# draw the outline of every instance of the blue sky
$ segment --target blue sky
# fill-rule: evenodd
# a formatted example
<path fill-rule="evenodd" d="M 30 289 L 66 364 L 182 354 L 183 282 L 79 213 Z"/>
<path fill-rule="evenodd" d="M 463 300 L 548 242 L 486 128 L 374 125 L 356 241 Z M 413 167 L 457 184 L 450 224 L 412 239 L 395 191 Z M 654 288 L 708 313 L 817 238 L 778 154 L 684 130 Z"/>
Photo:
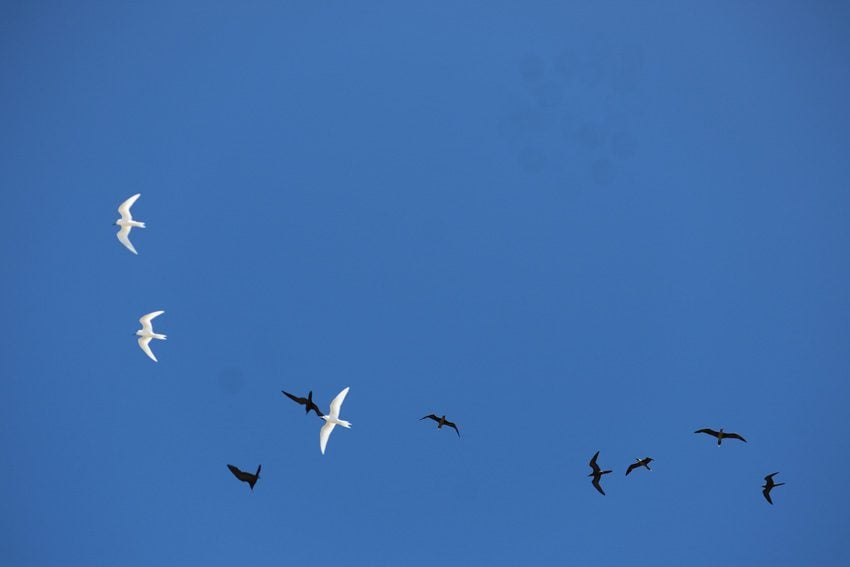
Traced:
<path fill-rule="evenodd" d="M 761 3 L 272 2 L 10 2 L 0 5 L 0 149 L 2 290 L 0 474 L 0 563 L 7 565 L 625 565 L 847 565 L 850 496 L 838 486 L 850 465 L 850 262 L 850 112 L 850 8 L 838 2 Z M 333 432 L 326 456 L 318 451 L 319 420 L 279 394 L 313 392 L 322 409 L 344 386 L 352 387 L 341 414 L 353 427 Z M 134 215 L 148 226 L 131 234 L 139 255 L 132 256 L 115 238 L 118 204 L 138 191 Z M 156 324 L 169 340 L 153 344 L 159 364 L 147 360 L 132 337 L 142 313 L 165 309 Z M 603 498 L 589 485 L 587 462 L 597 449 L 608 474 Z M 692 433 L 703 426 L 739 431 L 750 443 L 723 443 Z M 264 471 L 253 493 L 231 476 L 225 464 Z M 434 411 L 458 422 L 463 438 L 417 419 Z M 781 482 L 771 507 L 761 497 L 762 476 L 778 470 Z M 654 456 L 654 471 L 622 476 L 631 459 Z"/>

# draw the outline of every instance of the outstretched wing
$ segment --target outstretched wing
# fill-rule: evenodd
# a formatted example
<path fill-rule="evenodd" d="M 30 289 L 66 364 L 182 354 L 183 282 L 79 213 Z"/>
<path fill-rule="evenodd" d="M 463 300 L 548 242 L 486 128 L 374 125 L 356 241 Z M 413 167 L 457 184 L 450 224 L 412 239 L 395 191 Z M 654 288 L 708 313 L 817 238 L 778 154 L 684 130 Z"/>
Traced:
<path fill-rule="evenodd" d="M 769 486 L 768 488 L 764 488 L 763 493 L 764 496 L 767 501 L 771 504 L 773 504 L 770 494 L 770 492 L 771 488 Z"/>
<path fill-rule="evenodd" d="M 625 474 L 627 477 L 630 473 L 630 472 L 639 466 L 641 466 L 641 463 L 637 462 L 630 465 L 629 466 Z"/>
<path fill-rule="evenodd" d="M 595 477 L 592 482 L 593 486 L 603 495 L 605 495 L 604 491 L 599 483 L 599 477 Z"/>
<path fill-rule="evenodd" d="M 764 477 L 764 480 L 769 484 L 774 484 L 774 482 L 771 478 L 780 473 L 778 472 L 774 472 Z"/>
<path fill-rule="evenodd" d="M 128 249 L 133 253 L 138 254 L 136 250 L 133 245 L 129 239 L 129 234 L 132 228 L 128 225 L 122 225 L 117 235 L 118 240 Z"/>
<path fill-rule="evenodd" d="M 348 392 L 350 387 L 346 387 L 333 399 L 330 405 L 330 416 L 338 419 L 341 408 L 341 406 Z"/>
<path fill-rule="evenodd" d="M 459 431 L 458 428 L 455 423 L 447 421 L 446 420 L 445 425 L 450 427 L 454 429 L 459 437 L 460 437 Z"/>
<path fill-rule="evenodd" d="M 422 420 L 427 419 L 431 419 L 437 422 L 441 421 L 440 420 L 440 418 L 434 414 L 429 414 L 419 419 Z"/>
<path fill-rule="evenodd" d="M 151 359 L 155 362 L 159 362 L 155 356 L 150 348 L 149 344 L 151 340 L 151 337 L 141 337 L 138 339 L 138 343 L 141 348 L 147 355 Z"/>
<path fill-rule="evenodd" d="M 132 216 L 130 210 L 132 206 L 140 196 L 140 193 L 132 196 L 126 200 L 119 206 L 118 211 L 121 215 L 122 219 L 126 221 L 132 220 Z"/>
<path fill-rule="evenodd" d="M 231 464 L 227 464 L 228 468 L 236 478 L 242 481 L 249 481 L 246 477 L 247 474 Z"/>
<path fill-rule="evenodd" d="M 598 473 L 600 470 L 600 468 L 597 464 L 597 460 L 599 453 L 599 451 L 597 451 L 592 458 L 589 463 L 589 465 L 593 470 L 593 471 Z"/>
<path fill-rule="evenodd" d="M 320 445 L 321 453 L 324 454 L 329 437 L 331 433 L 335 426 L 335 424 L 331 422 L 326 422 L 322 427 L 320 431 Z"/>
<path fill-rule="evenodd" d="M 719 432 L 709 428 L 704 428 L 696 431 L 693 433 L 704 433 L 717 437 L 719 436 Z M 729 435 L 724 435 L 727 436 Z"/>
<path fill-rule="evenodd" d="M 304 398 L 301 398 L 293 395 L 285 391 L 281 390 L 281 392 L 289 398 L 297 403 L 302 405 L 306 403 L 308 401 Z"/>
<path fill-rule="evenodd" d="M 736 433 L 724 433 L 724 438 L 738 439 L 744 442 L 748 442 L 742 436 Z"/>
<path fill-rule="evenodd" d="M 159 311 L 151 312 L 141 317 L 139 321 L 143 328 L 142 330 L 146 332 L 153 332 L 152 325 L 151 323 L 153 319 L 159 316 L 165 312 L 161 310 Z"/>

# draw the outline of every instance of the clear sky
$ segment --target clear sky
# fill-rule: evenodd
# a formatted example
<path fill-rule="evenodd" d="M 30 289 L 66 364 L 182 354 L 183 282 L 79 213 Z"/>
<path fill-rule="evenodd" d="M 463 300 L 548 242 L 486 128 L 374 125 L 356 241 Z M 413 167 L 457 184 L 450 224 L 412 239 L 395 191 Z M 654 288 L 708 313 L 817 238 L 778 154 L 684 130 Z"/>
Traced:
<path fill-rule="evenodd" d="M 841 2 L 30 2 L 8 0 L 0 4 L 0 242 L 3 331 L 0 343 L 0 565 L 626 565 L 850 565 L 850 496 L 845 486 L 850 455 L 850 6 Z M 279 393 L 313 394 L 323 409 L 344 386 L 352 387 L 341 412 L 354 426 L 334 431 L 325 456 L 319 453 L 320 420 Z M 138 257 L 115 240 L 117 206 L 139 192 L 133 212 L 148 228 L 131 233 Z M 133 337 L 141 314 L 163 308 L 153 364 Z M 607 474 L 603 498 L 590 485 L 588 461 L 597 449 Z M 723 443 L 692 432 L 706 426 L 740 432 L 750 443 Z M 226 464 L 263 472 L 253 493 L 229 473 Z M 463 437 L 417 419 L 433 412 L 456 421 Z M 773 507 L 761 497 L 762 476 L 780 470 Z M 654 470 L 623 475 L 631 460 L 653 456 Z"/>

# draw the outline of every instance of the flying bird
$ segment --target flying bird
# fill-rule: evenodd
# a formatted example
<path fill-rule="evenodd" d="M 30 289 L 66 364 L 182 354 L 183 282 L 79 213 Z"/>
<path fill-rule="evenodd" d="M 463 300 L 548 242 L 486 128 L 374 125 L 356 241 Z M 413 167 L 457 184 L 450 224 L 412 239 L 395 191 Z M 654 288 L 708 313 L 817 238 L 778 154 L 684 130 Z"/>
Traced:
<path fill-rule="evenodd" d="M 592 484 L 602 495 L 606 495 L 599 483 L 602 475 L 607 474 L 613 472 L 610 470 L 601 470 L 596 461 L 600 451 L 597 451 L 589 462 L 589 466 L 594 470 L 588 476 L 593 476 Z"/>
<path fill-rule="evenodd" d="M 642 458 L 644 459 L 637 458 L 635 463 L 632 463 L 627 469 L 625 475 L 628 476 L 633 469 L 640 467 L 644 467 L 648 470 L 653 470 L 649 467 L 649 463 L 653 461 L 653 459 L 649 457 Z"/>
<path fill-rule="evenodd" d="M 746 443 L 746 440 L 742 436 L 736 433 L 726 433 L 722 428 L 718 431 L 708 428 L 702 428 L 694 432 L 697 433 L 704 433 L 708 434 L 717 438 L 717 445 L 720 446 L 723 439 L 726 438 L 734 439 L 738 439 Z"/>
<path fill-rule="evenodd" d="M 134 254 L 138 254 L 132 243 L 129 239 L 129 235 L 132 228 L 145 228 L 145 223 L 133 220 L 130 209 L 135 202 L 140 196 L 140 194 L 135 194 L 122 203 L 117 210 L 121 215 L 120 219 L 116 220 L 114 224 L 121 227 L 117 235 L 118 240 L 129 250 Z"/>
<path fill-rule="evenodd" d="M 347 421 L 339 419 L 339 415 L 342 404 L 350 388 L 346 387 L 331 401 L 329 414 L 321 416 L 326 422 L 322 427 L 320 431 L 320 447 L 322 454 L 324 454 L 329 437 L 335 426 L 340 425 L 346 428 L 351 428 L 351 423 Z"/>
<path fill-rule="evenodd" d="M 459 431 L 455 423 L 448 421 L 445 416 L 439 417 L 434 414 L 430 414 L 420 418 L 420 421 L 426 419 L 431 419 L 438 423 L 438 429 L 441 428 L 445 425 L 454 429 L 460 438 Z"/>
<path fill-rule="evenodd" d="M 784 485 L 784 482 L 779 483 L 775 483 L 772 477 L 780 473 L 776 472 L 764 477 L 765 483 L 762 487 L 763 489 L 763 494 L 766 500 L 772 505 L 773 503 L 770 494 L 771 491 L 774 487 Z"/>
<path fill-rule="evenodd" d="M 301 405 L 305 405 L 306 409 L 305 413 L 309 413 L 312 409 L 316 414 L 317 416 L 322 417 L 322 414 L 318 406 L 313 402 L 312 397 L 312 391 L 308 392 L 308 398 L 298 397 L 285 391 L 281 390 L 282 393 L 292 400 L 296 402 Z"/>
<path fill-rule="evenodd" d="M 151 350 L 149 344 L 152 339 L 166 340 L 166 334 L 153 333 L 152 322 L 153 319 L 164 313 L 164 311 L 160 310 L 142 316 L 139 321 L 142 325 L 142 329 L 137 330 L 135 334 L 139 337 L 138 341 L 139 345 L 146 354 L 150 358 L 157 363 L 157 359 Z"/>
<path fill-rule="evenodd" d="M 251 473 L 242 471 L 238 468 L 231 464 L 227 464 L 228 469 L 232 472 L 235 477 L 241 481 L 248 483 L 252 491 L 255 484 L 259 478 L 260 473 L 261 469 L 261 465 L 258 466 L 256 473 L 252 474 Z"/>

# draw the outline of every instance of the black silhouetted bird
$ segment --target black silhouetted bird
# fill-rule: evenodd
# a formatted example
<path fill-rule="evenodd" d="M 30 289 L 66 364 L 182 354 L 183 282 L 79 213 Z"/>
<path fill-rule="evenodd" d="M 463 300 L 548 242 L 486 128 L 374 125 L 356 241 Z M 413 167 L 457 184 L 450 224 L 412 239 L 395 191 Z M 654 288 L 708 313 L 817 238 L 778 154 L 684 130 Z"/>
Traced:
<path fill-rule="evenodd" d="M 773 503 L 770 494 L 771 491 L 774 487 L 784 485 L 784 482 L 780 483 L 775 483 L 772 477 L 779 474 L 777 471 L 764 477 L 765 483 L 762 488 L 763 488 L 763 494 L 766 500 L 772 505 Z"/>
<path fill-rule="evenodd" d="M 726 433 L 722 428 L 718 431 L 708 428 L 705 428 L 695 431 L 695 433 L 704 433 L 708 434 L 717 438 L 717 445 L 719 446 L 724 438 L 738 439 L 746 443 L 746 440 L 740 435 L 736 433 Z"/>
<path fill-rule="evenodd" d="M 602 475 L 607 474 L 613 472 L 610 470 L 606 470 L 602 471 L 596 462 L 600 451 L 597 451 L 589 462 L 589 466 L 593 469 L 593 472 L 588 475 L 593 477 L 592 484 L 603 496 L 605 493 L 599 483 Z"/>
<path fill-rule="evenodd" d="M 242 471 L 236 467 L 230 464 L 226 465 L 236 478 L 244 482 L 247 482 L 252 490 L 259 477 L 261 469 L 261 465 L 258 466 L 256 473 L 252 474 L 247 472 Z"/>
<path fill-rule="evenodd" d="M 455 423 L 448 421 L 445 416 L 439 417 L 434 414 L 431 414 L 419 419 L 421 420 L 428 419 L 432 419 L 438 423 L 438 429 L 443 427 L 445 425 L 449 427 L 454 428 L 459 438 L 459 431 Z"/>
<path fill-rule="evenodd" d="M 638 458 L 635 463 L 631 464 L 627 469 L 625 475 L 628 476 L 632 470 L 641 466 L 646 468 L 646 469 L 652 471 L 648 464 L 654 460 L 650 457 L 646 457 L 642 459 Z"/>
<path fill-rule="evenodd" d="M 296 402 L 301 405 L 305 405 L 306 409 L 305 413 L 309 413 L 312 409 L 320 418 L 323 415 L 316 404 L 312 401 L 312 391 L 309 392 L 307 398 L 299 397 L 293 395 L 285 391 L 281 390 L 281 392 L 292 400 Z"/>

